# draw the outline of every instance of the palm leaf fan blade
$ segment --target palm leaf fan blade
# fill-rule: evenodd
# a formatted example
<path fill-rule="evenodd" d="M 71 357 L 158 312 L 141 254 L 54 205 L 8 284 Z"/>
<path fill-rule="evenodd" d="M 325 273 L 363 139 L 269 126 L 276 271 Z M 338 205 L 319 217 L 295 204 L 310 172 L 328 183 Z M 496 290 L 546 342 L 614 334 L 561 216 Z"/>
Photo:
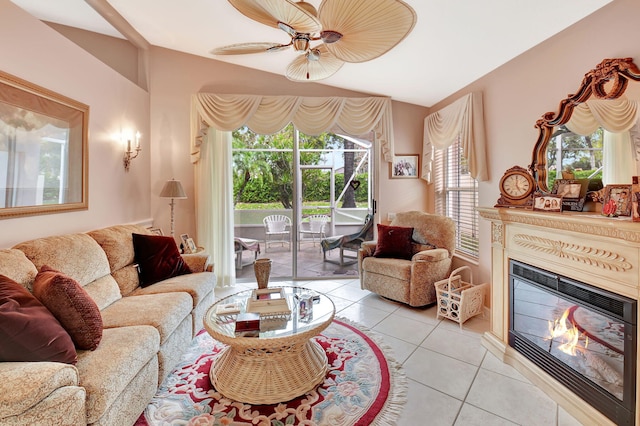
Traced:
<path fill-rule="evenodd" d="M 231 5 L 244 15 L 260 23 L 276 28 L 280 22 L 284 23 L 298 31 L 304 33 L 311 33 L 320 31 L 320 23 L 317 18 L 304 9 L 297 6 L 296 3 L 290 0 L 228 0 Z"/>
<path fill-rule="evenodd" d="M 346 62 L 363 62 L 374 59 L 387 52 L 399 43 L 411 32 L 417 19 L 415 11 L 407 4 L 399 0 L 324 0 L 319 9 L 319 17 L 323 29 L 337 32 L 343 35 L 337 42 L 326 44 L 328 50 L 337 58 Z"/>

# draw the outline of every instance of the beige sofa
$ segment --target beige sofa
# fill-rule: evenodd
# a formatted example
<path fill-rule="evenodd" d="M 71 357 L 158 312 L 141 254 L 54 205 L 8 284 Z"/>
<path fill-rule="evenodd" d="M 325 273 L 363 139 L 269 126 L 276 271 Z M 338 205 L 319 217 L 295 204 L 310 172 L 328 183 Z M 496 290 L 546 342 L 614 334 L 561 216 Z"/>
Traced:
<path fill-rule="evenodd" d="M 69 276 L 78 282 L 98 306 L 104 327 L 99 345 L 94 351 L 77 350 L 78 360 L 76 365 L 51 362 L 0 362 L 0 425 L 72 425 L 87 424 L 123 426 L 133 424 L 156 392 L 159 385 L 177 363 L 183 350 L 202 327 L 204 314 L 214 299 L 215 276 L 208 264 L 208 255 L 185 255 L 184 260 L 194 273 L 174 277 L 143 288 L 139 285 L 137 267 L 134 263 L 132 233 L 149 234 L 144 227 L 132 225 L 118 225 L 89 232 L 42 238 L 21 243 L 10 249 L 0 250 L 0 273 L 23 285 L 30 290 L 37 273 L 44 264 Z"/>

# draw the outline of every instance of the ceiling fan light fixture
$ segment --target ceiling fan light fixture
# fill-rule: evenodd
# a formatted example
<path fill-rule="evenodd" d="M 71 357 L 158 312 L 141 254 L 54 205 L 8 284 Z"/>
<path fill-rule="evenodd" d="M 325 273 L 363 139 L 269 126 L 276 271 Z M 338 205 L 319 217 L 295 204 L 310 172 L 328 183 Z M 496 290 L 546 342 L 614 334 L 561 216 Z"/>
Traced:
<path fill-rule="evenodd" d="M 299 56 L 290 63 L 286 70 L 286 77 L 292 81 L 301 82 L 313 82 L 327 78 L 334 74 L 343 66 L 344 62 L 336 58 L 327 50 L 325 45 L 321 45 L 316 48 L 310 50 L 308 54 Z M 310 57 L 316 57 L 315 61 Z"/>
<path fill-rule="evenodd" d="M 320 49 L 315 48 L 314 49 L 310 49 L 306 54 L 306 58 L 310 61 L 316 61 L 320 60 L 321 54 L 319 50 Z"/>
<path fill-rule="evenodd" d="M 309 48 L 310 39 L 308 34 L 298 34 L 292 39 L 294 49 L 299 52 L 306 52 Z"/>

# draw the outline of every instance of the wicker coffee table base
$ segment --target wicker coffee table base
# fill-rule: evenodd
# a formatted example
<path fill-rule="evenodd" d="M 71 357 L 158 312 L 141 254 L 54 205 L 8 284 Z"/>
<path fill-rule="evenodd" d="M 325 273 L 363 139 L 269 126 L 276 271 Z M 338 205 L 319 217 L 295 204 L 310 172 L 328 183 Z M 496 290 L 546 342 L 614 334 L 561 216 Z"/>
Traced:
<path fill-rule="evenodd" d="M 210 372 L 210 379 L 215 389 L 227 398 L 241 402 L 253 404 L 271 404 L 288 401 L 309 391 L 324 380 L 328 368 L 326 354 L 322 347 L 314 340 L 308 340 L 304 343 L 283 347 L 275 350 L 236 348 L 230 346 L 223 350 L 213 363 Z"/>

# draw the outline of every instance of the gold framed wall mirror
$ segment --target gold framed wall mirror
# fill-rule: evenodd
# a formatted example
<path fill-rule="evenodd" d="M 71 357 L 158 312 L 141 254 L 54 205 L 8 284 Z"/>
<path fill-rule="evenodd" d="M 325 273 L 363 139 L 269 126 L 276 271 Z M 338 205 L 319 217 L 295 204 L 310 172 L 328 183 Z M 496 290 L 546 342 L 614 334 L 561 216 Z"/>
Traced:
<path fill-rule="evenodd" d="M 23 216 L 53 213 L 76 210 L 86 210 L 88 206 L 88 126 L 89 106 L 6 73 L 0 71 L 0 219 Z"/>
<path fill-rule="evenodd" d="M 563 178 L 601 178 L 604 184 L 631 184 L 631 176 L 640 174 L 640 123 L 638 112 L 640 108 L 640 70 L 631 58 L 604 59 L 593 69 L 586 73 L 576 93 L 560 101 L 558 111 L 545 113 L 536 123 L 539 133 L 532 155 L 532 162 L 529 168 L 537 181 L 538 189 L 543 192 L 550 192 L 554 181 Z"/>

